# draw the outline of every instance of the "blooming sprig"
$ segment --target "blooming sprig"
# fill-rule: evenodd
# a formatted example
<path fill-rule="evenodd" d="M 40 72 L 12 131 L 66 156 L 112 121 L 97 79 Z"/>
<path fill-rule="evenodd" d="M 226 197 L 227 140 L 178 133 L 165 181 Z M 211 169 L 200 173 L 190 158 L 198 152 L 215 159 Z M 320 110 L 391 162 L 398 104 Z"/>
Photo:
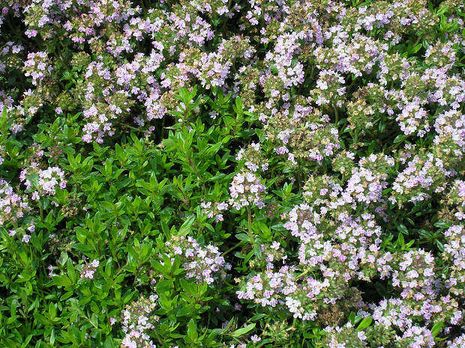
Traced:
<path fill-rule="evenodd" d="M 93 261 L 86 264 L 84 266 L 81 272 L 81 278 L 86 279 L 93 279 L 96 271 L 97 271 L 98 268 L 100 263 L 99 260 L 93 260 Z"/>
<path fill-rule="evenodd" d="M 46 169 L 40 169 L 32 167 L 24 170 L 20 176 L 27 190 L 32 192 L 32 199 L 35 200 L 39 199 L 42 196 L 55 196 L 57 189 L 62 189 L 66 188 L 67 182 L 65 178 L 65 173 L 61 168 L 54 166 L 56 167 L 49 167 Z"/>
<path fill-rule="evenodd" d="M 25 216 L 25 215 L 30 209 L 27 198 L 22 196 L 15 192 L 15 191 L 8 182 L 3 179 L 0 179 L 0 225 L 3 225 L 5 223 L 11 223 L 15 224 L 19 220 Z"/>
<path fill-rule="evenodd" d="M 229 188 L 230 194 L 230 205 L 236 209 L 241 209 L 242 207 L 255 206 L 259 208 L 264 208 L 264 196 L 266 188 L 261 182 L 259 177 L 252 172 L 248 171 L 242 171 L 234 176 L 234 177 Z"/>
<path fill-rule="evenodd" d="M 399 287 L 402 291 L 400 295 L 404 298 L 412 298 L 418 301 L 423 299 L 434 292 L 434 278 L 435 274 L 434 269 L 434 257 L 429 253 L 420 249 L 410 251 L 401 255 L 398 260 L 394 261 L 396 263 L 392 275 L 392 282 L 395 287 Z"/>
<path fill-rule="evenodd" d="M 217 279 L 224 278 L 227 272 L 231 267 L 225 260 L 217 247 L 212 245 L 202 246 L 192 237 L 174 236 L 167 244 L 170 256 L 180 258 L 182 262 L 182 266 L 186 273 L 186 277 L 195 279 L 200 282 L 206 282 L 207 284 L 211 284 Z"/>
<path fill-rule="evenodd" d="M 42 81 L 50 75 L 53 69 L 53 65 L 51 64 L 49 60 L 46 52 L 34 52 L 28 54 L 27 58 L 28 58 L 24 64 L 25 74 L 26 77 L 32 77 L 32 84 L 37 86 Z"/>
<path fill-rule="evenodd" d="M 444 250 L 442 255 L 449 265 L 450 268 L 448 276 L 446 280 L 446 286 L 450 288 L 452 293 L 462 297 L 465 291 L 464 283 L 465 285 L 465 228 L 461 225 L 453 225 L 444 232 L 444 235 L 446 239 L 446 244 L 444 244 Z"/>
<path fill-rule="evenodd" d="M 154 323 L 159 319 L 153 313 L 158 304 L 158 295 L 153 294 L 148 297 L 142 296 L 125 307 L 121 314 L 122 320 L 122 325 L 125 335 L 121 343 L 121 347 L 128 348 L 140 347 L 143 348 L 154 348 L 156 347 L 150 338 L 148 331 L 155 329 Z"/>

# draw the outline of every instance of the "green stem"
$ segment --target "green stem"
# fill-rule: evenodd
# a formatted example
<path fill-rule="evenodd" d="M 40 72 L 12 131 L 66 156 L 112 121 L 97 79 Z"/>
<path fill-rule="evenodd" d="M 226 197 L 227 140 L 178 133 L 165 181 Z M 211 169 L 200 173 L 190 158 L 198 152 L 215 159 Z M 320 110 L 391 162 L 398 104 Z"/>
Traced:
<path fill-rule="evenodd" d="M 335 119 L 336 127 L 339 121 L 339 114 L 336 106 L 333 106 L 334 111 L 335 115 Z"/>
<path fill-rule="evenodd" d="M 223 253 L 222 252 L 222 256 L 224 256 L 228 254 L 232 251 L 236 249 L 241 246 L 242 246 L 243 242 L 241 240 L 240 242 L 230 248 Z"/>
<path fill-rule="evenodd" d="M 306 275 L 310 272 L 310 269 L 306 269 L 305 271 L 300 274 L 296 277 L 296 280 L 298 280 L 305 276 Z"/>
<path fill-rule="evenodd" d="M 250 208 L 248 205 L 247 210 L 247 215 L 248 213 L 247 221 L 248 229 L 247 233 L 250 241 L 253 247 L 254 245 L 254 238 L 252 230 L 252 213 Z"/>
<path fill-rule="evenodd" d="M 189 154 L 188 159 L 188 161 L 189 165 L 194 173 L 200 181 L 202 184 L 202 192 L 205 196 L 206 191 L 206 187 L 202 177 L 195 162 Z"/>

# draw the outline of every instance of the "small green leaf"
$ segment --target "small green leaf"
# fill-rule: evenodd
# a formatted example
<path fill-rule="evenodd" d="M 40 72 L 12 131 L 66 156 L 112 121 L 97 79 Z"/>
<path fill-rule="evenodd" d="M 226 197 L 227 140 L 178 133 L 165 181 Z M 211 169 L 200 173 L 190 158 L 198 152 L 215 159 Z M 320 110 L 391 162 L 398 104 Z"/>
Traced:
<path fill-rule="evenodd" d="M 188 336 L 190 340 L 194 342 L 197 341 L 198 337 L 197 327 L 196 323 L 194 319 L 191 319 L 188 324 L 187 336 Z"/>
<path fill-rule="evenodd" d="M 365 317 L 360 323 L 357 327 L 357 330 L 361 331 L 367 328 L 371 325 L 372 321 L 373 321 L 371 317 Z"/>
<path fill-rule="evenodd" d="M 181 235 L 185 236 L 189 234 L 191 232 L 191 228 L 195 220 L 195 215 L 192 215 L 186 219 L 179 229 L 178 234 Z"/>
<path fill-rule="evenodd" d="M 402 233 L 403 235 L 407 235 L 409 234 L 408 230 L 406 226 L 402 224 L 401 224 L 397 226 L 398 231 Z"/>
<path fill-rule="evenodd" d="M 257 324 L 253 323 L 246 326 L 236 330 L 231 334 L 231 336 L 236 338 L 244 335 L 248 333 L 254 329 L 256 325 Z"/>
<path fill-rule="evenodd" d="M 434 324 L 431 330 L 432 334 L 433 337 L 437 337 L 440 333 L 444 327 L 445 325 L 443 321 L 441 321 Z"/>

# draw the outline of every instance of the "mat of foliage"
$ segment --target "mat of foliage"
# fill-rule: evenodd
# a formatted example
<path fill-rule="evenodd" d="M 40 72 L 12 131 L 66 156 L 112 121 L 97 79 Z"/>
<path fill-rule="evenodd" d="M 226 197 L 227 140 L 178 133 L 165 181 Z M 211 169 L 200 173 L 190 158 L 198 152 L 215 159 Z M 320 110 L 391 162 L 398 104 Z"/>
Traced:
<path fill-rule="evenodd" d="M 383 348 L 465 347 L 465 3 L 461 0 L 434 1 L 232 0 L 1 0 L 0 27 L 0 347 L 286 347 Z"/>

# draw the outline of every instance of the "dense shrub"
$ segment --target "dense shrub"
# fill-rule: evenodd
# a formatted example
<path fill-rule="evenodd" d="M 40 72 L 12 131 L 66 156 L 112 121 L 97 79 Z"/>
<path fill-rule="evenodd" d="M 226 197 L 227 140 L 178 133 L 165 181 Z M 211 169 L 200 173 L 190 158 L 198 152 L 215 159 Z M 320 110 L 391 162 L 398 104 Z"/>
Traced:
<path fill-rule="evenodd" d="M 2 0 L 0 22 L 0 318 L 0 347 L 465 347 L 465 4 L 460 0 L 435 1 L 227 0 L 134 1 L 126 0 Z"/>

